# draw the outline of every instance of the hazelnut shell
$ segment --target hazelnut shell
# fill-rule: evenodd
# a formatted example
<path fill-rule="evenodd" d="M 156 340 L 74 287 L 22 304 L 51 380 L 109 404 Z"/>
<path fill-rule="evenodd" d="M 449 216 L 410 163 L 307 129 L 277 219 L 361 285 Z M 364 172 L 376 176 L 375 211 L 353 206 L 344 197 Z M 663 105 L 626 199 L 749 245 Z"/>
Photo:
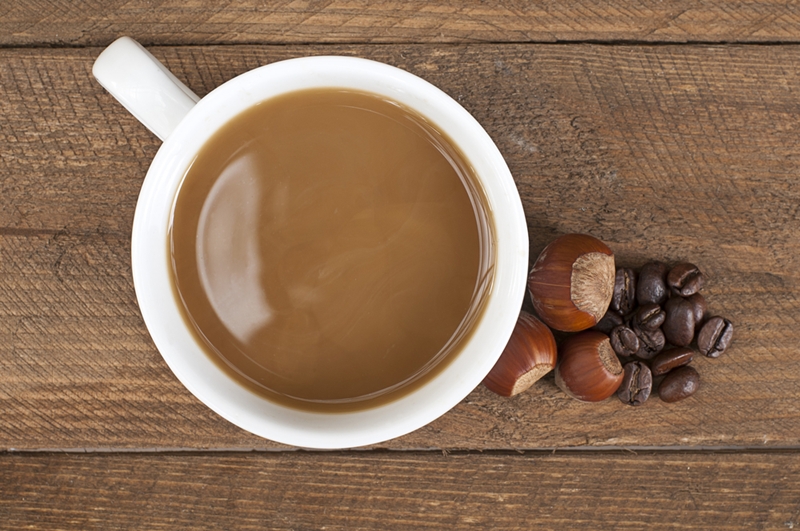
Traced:
<path fill-rule="evenodd" d="M 528 287 L 534 307 L 541 320 L 554 329 L 567 332 L 575 332 L 587 329 L 598 323 L 605 314 L 612 299 L 616 273 L 613 253 L 601 240 L 585 234 L 568 234 L 558 238 L 545 247 L 534 264 L 528 278 Z"/>
<path fill-rule="evenodd" d="M 596 402 L 604 400 L 614 394 L 620 386 L 624 376 L 622 367 L 610 344 L 609 337 L 600 332 L 589 330 L 570 337 L 561 345 L 558 355 L 558 362 L 555 373 L 555 380 L 557 385 L 570 396 L 581 401 L 590 402 Z"/>
<path fill-rule="evenodd" d="M 499 359 L 484 381 L 484 385 L 490 390 L 502 396 L 513 396 L 526 390 L 543 376 L 549 372 L 555 367 L 557 356 L 557 347 L 553 334 L 547 326 L 534 316 L 523 311 L 519 317 L 509 341 Z"/>

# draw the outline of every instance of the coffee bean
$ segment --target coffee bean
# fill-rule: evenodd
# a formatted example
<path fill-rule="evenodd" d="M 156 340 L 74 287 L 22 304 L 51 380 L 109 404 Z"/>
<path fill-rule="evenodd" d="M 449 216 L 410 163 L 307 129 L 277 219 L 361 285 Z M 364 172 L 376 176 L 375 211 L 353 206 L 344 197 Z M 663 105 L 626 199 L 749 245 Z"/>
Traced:
<path fill-rule="evenodd" d="M 649 360 L 656 356 L 665 346 L 665 337 L 661 329 L 649 330 L 634 327 L 634 331 L 639 339 L 640 344 L 639 349 L 636 353 L 636 356 L 642 359 Z"/>
<path fill-rule="evenodd" d="M 728 347 L 731 341 L 733 332 L 733 326 L 730 321 L 719 316 L 715 316 L 708 319 L 708 320 L 700 331 L 697 340 L 698 347 L 701 353 L 708 357 L 715 358 L 720 356 Z"/>
<path fill-rule="evenodd" d="M 624 403 L 635 406 L 641 405 L 649 398 L 652 388 L 652 375 L 650 370 L 645 363 L 636 361 L 627 363 L 624 367 L 624 373 L 622 382 L 617 392 L 618 398 Z"/>
<path fill-rule="evenodd" d="M 614 328 L 610 335 L 610 344 L 617 355 L 627 357 L 633 356 L 638 352 L 640 345 L 639 339 L 634 331 L 626 326 L 622 325 Z"/>
<path fill-rule="evenodd" d="M 609 309 L 604 316 L 592 329 L 605 333 L 606 335 L 610 335 L 611 331 L 616 327 L 625 323 L 621 315 L 617 312 Z"/>
<path fill-rule="evenodd" d="M 686 398 L 692 395 L 697 391 L 699 384 L 699 375 L 693 367 L 689 366 L 682 366 L 668 373 L 659 386 L 658 390 L 660 398 L 666 402 L 675 402 Z"/>
<path fill-rule="evenodd" d="M 706 302 L 703 296 L 699 293 L 695 293 L 686 299 L 693 304 L 695 312 L 695 324 L 696 328 L 702 323 L 705 317 L 707 307 Z"/>
<path fill-rule="evenodd" d="M 651 330 L 661 327 L 666 317 L 666 313 L 662 309 L 660 305 L 656 304 L 646 304 L 642 306 L 639 306 L 634 314 L 633 319 L 634 325 L 642 329 Z"/>
<path fill-rule="evenodd" d="M 669 299 L 665 306 L 666 318 L 663 325 L 663 330 L 667 341 L 677 346 L 687 346 L 693 341 L 695 330 L 695 308 L 693 304 L 686 299 L 676 296 Z"/>
<path fill-rule="evenodd" d="M 616 272 L 615 282 L 610 308 L 624 315 L 630 312 L 634 308 L 636 301 L 636 278 L 635 273 L 632 269 L 626 268 L 618 268 Z"/>
<path fill-rule="evenodd" d="M 668 294 L 666 282 L 666 277 L 668 270 L 667 265 L 661 262 L 651 262 L 644 265 L 641 270 L 638 279 L 636 291 L 638 304 L 642 305 L 650 303 L 661 304 L 667 299 Z"/>
<path fill-rule="evenodd" d="M 704 276 L 696 265 L 688 263 L 679 263 L 670 270 L 667 276 L 667 282 L 673 293 L 686 297 L 694 294 L 701 290 L 704 284 L 705 280 Z"/>
<path fill-rule="evenodd" d="M 658 354 L 651 362 L 651 369 L 653 376 L 660 376 L 666 374 L 674 368 L 687 365 L 693 360 L 694 352 L 691 348 L 685 347 L 677 347 L 665 350 Z"/>

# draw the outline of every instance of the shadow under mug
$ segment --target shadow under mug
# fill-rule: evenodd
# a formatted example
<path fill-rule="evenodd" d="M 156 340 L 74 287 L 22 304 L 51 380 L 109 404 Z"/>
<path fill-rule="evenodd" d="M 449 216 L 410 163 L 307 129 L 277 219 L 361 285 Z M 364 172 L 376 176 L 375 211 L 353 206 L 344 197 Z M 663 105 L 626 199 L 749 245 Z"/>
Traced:
<path fill-rule="evenodd" d="M 322 56 L 291 59 L 256 68 L 225 83 L 200 99 L 136 41 L 123 36 L 102 52 L 93 66 L 94 77 L 132 114 L 164 142 L 152 162 L 142 186 L 135 213 L 132 236 L 132 270 L 135 289 L 142 316 L 154 342 L 170 369 L 191 393 L 219 415 L 243 429 L 273 441 L 307 448 L 340 449 L 379 443 L 412 432 L 446 413 L 479 385 L 500 356 L 516 323 L 525 289 L 528 264 L 528 232 L 518 191 L 505 161 L 489 135 L 467 111 L 441 90 L 411 73 L 385 64 L 354 57 Z M 398 102 L 416 111 L 445 133 L 460 148 L 483 186 L 495 231 L 496 268 L 493 286 L 481 317 L 464 348 L 444 369 L 422 386 L 394 401 L 370 409 L 341 413 L 316 413 L 279 405 L 249 391 L 225 374 L 207 355 L 185 323 L 171 286 L 168 251 L 168 234 L 171 210 L 181 181 L 193 159 L 208 139 L 233 117 L 259 102 L 295 90 L 332 87 L 370 92 Z"/>

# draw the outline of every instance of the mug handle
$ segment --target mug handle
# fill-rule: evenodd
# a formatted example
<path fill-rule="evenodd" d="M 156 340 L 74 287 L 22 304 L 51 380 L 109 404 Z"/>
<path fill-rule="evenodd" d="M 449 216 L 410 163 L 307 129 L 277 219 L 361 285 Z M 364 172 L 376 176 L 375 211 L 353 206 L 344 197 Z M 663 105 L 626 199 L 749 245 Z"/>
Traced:
<path fill-rule="evenodd" d="M 93 65 L 92 72 L 97 81 L 113 96 L 136 118 L 160 139 L 164 142 L 200 98 L 173 75 L 170 71 L 142 46 L 130 37 L 121 37 L 108 46 L 98 57 Z"/>

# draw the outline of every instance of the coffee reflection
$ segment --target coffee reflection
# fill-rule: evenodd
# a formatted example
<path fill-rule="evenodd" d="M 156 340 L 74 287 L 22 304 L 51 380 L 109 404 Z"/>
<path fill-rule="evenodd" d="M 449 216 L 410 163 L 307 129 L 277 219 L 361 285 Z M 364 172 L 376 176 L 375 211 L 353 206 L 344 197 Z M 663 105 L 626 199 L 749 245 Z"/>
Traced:
<path fill-rule="evenodd" d="M 258 329 L 269 324 L 273 314 L 262 290 L 252 288 L 259 285 L 262 265 L 259 259 L 258 226 L 261 199 L 259 179 L 242 179 L 242 175 L 258 175 L 258 170 L 255 157 L 246 152 L 227 165 L 212 187 L 201 209 L 196 239 L 196 258 L 202 287 L 214 312 L 233 336 L 242 343 L 247 344 Z M 229 207 L 236 204 L 235 210 Z"/>

